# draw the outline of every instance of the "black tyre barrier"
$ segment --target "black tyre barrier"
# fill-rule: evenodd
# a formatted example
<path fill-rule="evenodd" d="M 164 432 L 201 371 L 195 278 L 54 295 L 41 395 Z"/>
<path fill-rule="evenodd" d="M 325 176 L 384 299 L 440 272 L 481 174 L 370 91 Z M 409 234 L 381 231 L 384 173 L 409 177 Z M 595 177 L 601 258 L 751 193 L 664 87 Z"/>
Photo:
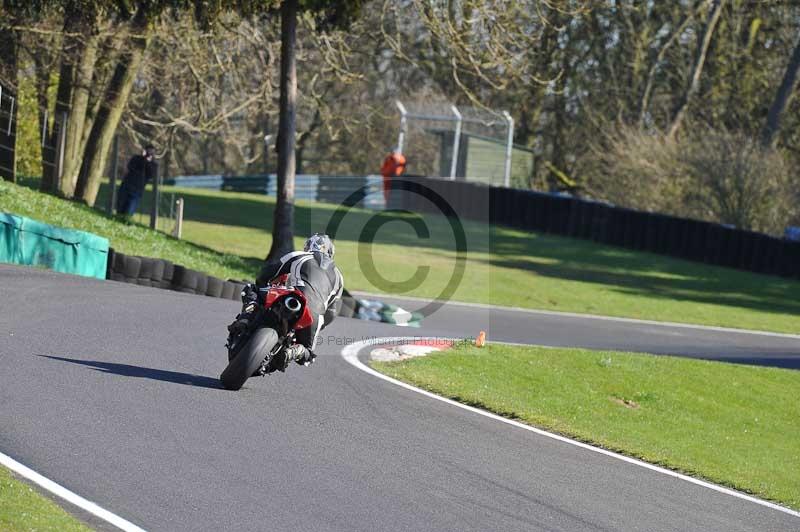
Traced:
<path fill-rule="evenodd" d="M 109 247 L 107 257 L 107 265 L 106 278 L 111 279 L 110 275 L 115 270 L 114 265 L 116 260 L 116 253 L 114 248 Z"/>
<path fill-rule="evenodd" d="M 195 288 L 195 293 L 199 295 L 205 295 L 207 290 L 208 282 L 208 276 L 201 272 L 195 271 L 197 281 Z"/>
<path fill-rule="evenodd" d="M 140 257 L 141 266 L 139 273 L 137 277 L 143 280 L 152 281 L 155 269 L 155 265 L 158 259 L 154 259 L 145 257 Z"/>
<path fill-rule="evenodd" d="M 223 280 L 173 263 L 167 260 L 125 255 L 110 248 L 106 276 L 108 280 L 156 288 L 173 290 L 178 292 L 240 301 L 245 283 L 233 279 Z M 353 317 L 358 309 L 358 302 L 345 290 L 338 316 Z"/>
<path fill-rule="evenodd" d="M 225 282 L 229 282 L 233 284 L 233 294 L 231 298 L 232 299 L 237 301 L 241 301 L 241 294 L 244 288 L 245 284 L 244 282 L 238 281 L 233 279 L 229 279 Z"/>
<path fill-rule="evenodd" d="M 230 279 L 226 281 L 176 264 L 168 260 L 126 255 L 110 247 L 106 278 L 115 281 L 188 293 L 239 301 L 244 283 Z"/>
<path fill-rule="evenodd" d="M 198 272 L 179 265 L 176 265 L 174 269 L 172 289 L 184 292 L 194 293 L 197 286 L 197 282 Z"/>
<path fill-rule="evenodd" d="M 236 290 L 237 288 L 236 284 L 229 281 L 224 281 L 223 284 L 221 297 L 224 299 L 238 299 L 239 295 L 239 291 Z"/>
<path fill-rule="evenodd" d="M 154 283 L 159 283 L 163 281 L 166 264 L 164 260 L 159 259 L 155 259 L 153 263 L 150 278 Z"/>
<path fill-rule="evenodd" d="M 141 261 L 140 257 L 128 256 L 123 256 L 123 263 L 122 274 L 126 277 L 131 279 L 135 279 L 139 277 L 139 273 L 141 268 Z"/>
<path fill-rule="evenodd" d="M 208 296 L 217 298 L 221 298 L 222 296 L 224 284 L 225 281 L 216 277 L 208 276 L 207 279 L 207 287 L 205 293 Z"/>
<path fill-rule="evenodd" d="M 174 269 L 175 265 L 171 261 L 165 260 L 164 263 L 164 270 L 162 280 L 165 281 L 171 282 L 173 278 L 174 274 Z"/>

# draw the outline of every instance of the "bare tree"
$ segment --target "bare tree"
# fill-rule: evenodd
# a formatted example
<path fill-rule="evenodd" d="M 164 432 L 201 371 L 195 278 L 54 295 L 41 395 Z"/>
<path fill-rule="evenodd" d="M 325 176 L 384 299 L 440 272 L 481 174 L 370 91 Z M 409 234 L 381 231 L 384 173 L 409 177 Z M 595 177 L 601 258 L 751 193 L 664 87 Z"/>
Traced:
<path fill-rule="evenodd" d="M 681 98 L 676 108 L 672 122 L 668 130 L 668 136 L 672 138 L 676 135 L 683 121 L 690 103 L 698 91 L 704 65 L 708 54 L 708 50 L 716 27 L 720 19 L 725 0 L 709 0 L 709 10 L 707 20 L 702 38 L 698 43 L 693 69 L 685 92 Z"/>
<path fill-rule="evenodd" d="M 295 171 L 295 144 L 297 83 L 295 50 L 297 19 L 297 0 L 283 0 L 281 7 L 281 65 L 280 88 L 280 114 L 277 144 L 278 165 L 277 180 L 277 198 L 273 220 L 273 238 L 267 260 L 277 258 L 293 250 Z"/>
<path fill-rule="evenodd" d="M 762 133 L 762 144 L 765 146 L 773 146 L 776 139 L 776 135 L 779 129 L 781 116 L 792 95 L 797 79 L 797 75 L 800 68 L 800 38 L 796 44 L 793 53 L 787 66 L 782 81 L 768 114 L 767 121 Z"/>

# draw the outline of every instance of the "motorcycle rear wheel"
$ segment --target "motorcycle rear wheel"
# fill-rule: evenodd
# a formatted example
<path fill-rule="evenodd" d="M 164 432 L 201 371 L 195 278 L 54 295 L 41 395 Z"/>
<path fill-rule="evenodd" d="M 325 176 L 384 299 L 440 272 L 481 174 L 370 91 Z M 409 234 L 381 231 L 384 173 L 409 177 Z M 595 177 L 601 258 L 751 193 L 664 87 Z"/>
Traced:
<path fill-rule="evenodd" d="M 262 362 L 270 353 L 278 341 L 278 333 L 271 328 L 260 328 L 253 333 L 247 343 L 237 353 L 220 376 L 220 380 L 224 388 L 231 390 L 239 390 L 248 378 L 258 370 Z"/>

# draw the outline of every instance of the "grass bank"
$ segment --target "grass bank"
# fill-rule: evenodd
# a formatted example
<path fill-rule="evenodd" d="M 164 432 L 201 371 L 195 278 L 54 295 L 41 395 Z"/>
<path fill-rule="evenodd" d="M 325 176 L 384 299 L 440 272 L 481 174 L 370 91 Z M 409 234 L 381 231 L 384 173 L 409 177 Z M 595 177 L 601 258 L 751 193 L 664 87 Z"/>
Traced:
<path fill-rule="evenodd" d="M 518 231 L 465 221 L 463 226 L 468 239 L 462 277 L 449 299 L 529 308 L 796 333 L 800 333 L 800 282 L 600 245 L 586 241 Z M 269 249 L 274 198 L 261 195 L 165 187 L 165 192 L 182 196 L 186 203 L 183 242 L 154 233 L 138 225 L 124 226 L 92 209 L 4 183 L 0 184 L 0 209 L 30 216 L 49 223 L 88 230 L 110 238 L 114 247 L 122 252 L 161 257 L 222 277 L 251 278 Z M 449 220 L 440 216 L 396 216 L 352 208 L 336 233 L 337 259 L 349 289 L 433 298 L 440 295 L 458 270 L 459 261 Z M 336 205 L 298 202 L 296 206 L 296 234 L 301 235 L 324 230 L 336 212 Z M 419 217 L 430 234 L 419 237 L 411 224 Z M 97 204 L 104 205 L 108 188 L 103 186 Z M 416 274 L 425 278 L 420 284 L 405 282 Z M 148 212 L 149 193 L 145 198 L 143 212 Z M 372 223 L 373 235 L 363 229 Z"/>
<path fill-rule="evenodd" d="M 260 261 L 217 251 L 205 246 L 186 240 L 178 240 L 139 224 L 126 224 L 82 204 L 61 199 L 0 180 L 0 210 L 35 219 L 53 225 L 92 232 L 109 239 L 112 247 L 124 253 L 168 259 L 180 264 L 224 278 L 252 278 L 252 271 L 258 267 Z"/>
<path fill-rule="evenodd" d="M 800 509 L 800 402 L 800 372 L 787 370 L 651 355 L 571 349 L 490 345 L 482 349 L 461 345 L 444 353 L 398 362 L 374 362 L 370 365 L 385 374 L 449 398 L 634 457 Z"/>
<path fill-rule="evenodd" d="M 27 484 L 14 478 L 8 469 L 0 466 L 0 530 L 7 532 L 50 531 L 55 532 L 91 532 L 89 528 L 69 514 L 59 506 L 39 493 Z"/>

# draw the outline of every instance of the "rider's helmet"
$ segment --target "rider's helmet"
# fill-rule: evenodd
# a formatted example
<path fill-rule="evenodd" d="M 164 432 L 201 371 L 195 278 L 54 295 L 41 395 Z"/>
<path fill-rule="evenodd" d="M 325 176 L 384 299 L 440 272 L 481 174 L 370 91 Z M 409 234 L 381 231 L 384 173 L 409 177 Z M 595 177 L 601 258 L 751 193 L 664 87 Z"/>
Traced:
<path fill-rule="evenodd" d="M 315 233 L 307 239 L 304 245 L 304 251 L 309 252 L 319 252 L 331 259 L 334 259 L 335 249 L 334 245 L 328 234 Z"/>

